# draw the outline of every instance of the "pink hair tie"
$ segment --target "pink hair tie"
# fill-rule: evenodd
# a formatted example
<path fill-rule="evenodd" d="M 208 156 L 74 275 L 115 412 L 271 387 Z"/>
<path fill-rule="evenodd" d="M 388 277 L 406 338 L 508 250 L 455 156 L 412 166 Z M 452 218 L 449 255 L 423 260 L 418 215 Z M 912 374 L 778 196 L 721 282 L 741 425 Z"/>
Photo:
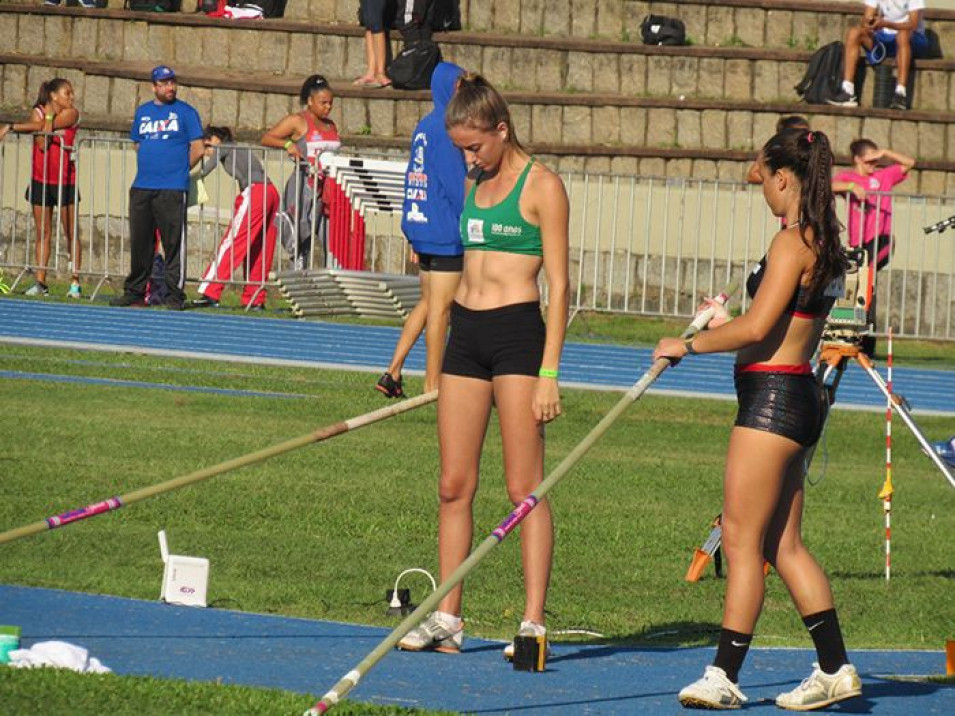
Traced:
<path fill-rule="evenodd" d="M 807 135 L 807 142 L 811 144 L 812 143 L 814 139 L 814 135 L 812 131 L 809 131 Z"/>

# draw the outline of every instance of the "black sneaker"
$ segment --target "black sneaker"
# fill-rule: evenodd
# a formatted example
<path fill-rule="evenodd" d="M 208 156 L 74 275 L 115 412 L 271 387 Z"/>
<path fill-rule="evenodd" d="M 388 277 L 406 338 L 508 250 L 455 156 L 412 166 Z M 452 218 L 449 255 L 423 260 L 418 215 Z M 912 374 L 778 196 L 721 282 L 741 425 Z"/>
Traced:
<path fill-rule="evenodd" d="M 908 105 L 907 96 L 900 93 L 896 91 L 889 106 L 891 109 L 898 110 L 908 110 Z"/>
<path fill-rule="evenodd" d="M 169 299 L 164 302 L 163 306 L 166 310 L 183 311 L 186 307 L 183 301 L 181 301 L 174 299 Z"/>
<path fill-rule="evenodd" d="M 402 379 L 399 377 L 396 381 L 389 372 L 385 372 L 378 381 L 375 387 L 388 398 L 400 398 L 404 397 L 402 386 Z"/>
<path fill-rule="evenodd" d="M 840 89 L 839 92 L 832 97 L 826 100 L 828 104 L 836 106 L 853 107 L 858 107 L 858 101 L 856 96 L 848 93 L 844 89 Z"/>
<path fill-rule="evenodd" d="M 191 301 L 191 305 L 196 308 L 214 308 L 219 306 L 219 302 L 204 295 L 205 294 L 200 294 L 199 298 L 197 298 Z"/>
<path fill-rule="evenodd" d="M 119 307 L 142 307 L 146 305 L 145 299 L 142 297 L 129 294 L 122 294 L 122 295 L 111 298 L 108 305 Z"/>

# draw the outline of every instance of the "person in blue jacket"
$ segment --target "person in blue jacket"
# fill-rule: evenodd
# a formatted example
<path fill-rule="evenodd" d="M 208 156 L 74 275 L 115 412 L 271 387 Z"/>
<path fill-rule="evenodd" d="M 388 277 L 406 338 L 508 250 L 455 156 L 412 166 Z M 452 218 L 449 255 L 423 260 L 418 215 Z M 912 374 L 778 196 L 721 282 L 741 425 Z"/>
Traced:
<path fill-rule="evenodd" d="M 424 329 L 426 340 L 426 367 L 424 387 L 425 393 L 437 389 L 445 346 L 451 303 L 461 277 L 463 253 L 459 224 L 464 198 L 466 167 L 462 152 L 453 145 L 445 127 L 445 110 L 463 70 L 454 64 L 442 62 L 437 65 L 430 80 L 434 109 L 417 124 L 412 138 L 410 159 L 407 167 L 401 228 L 417 255 L 422 298 L 407 318 L 388 369 L 379 379 L 376 388 L 390 398 L 403 397 L 402 368 L 409 352 Z"/>

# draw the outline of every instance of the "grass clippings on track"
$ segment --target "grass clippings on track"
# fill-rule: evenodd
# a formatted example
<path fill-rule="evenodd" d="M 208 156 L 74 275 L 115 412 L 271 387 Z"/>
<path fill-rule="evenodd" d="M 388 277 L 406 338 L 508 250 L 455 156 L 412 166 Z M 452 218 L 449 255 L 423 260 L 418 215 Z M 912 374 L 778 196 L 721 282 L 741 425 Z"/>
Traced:
<path fill-rule="evenodd" d="M 178 552 L 208 556 L 214 568 L 208 596 L 212 605 L 255 612 L 393 626 L 398 620 L 386 616 L 383 594 L 403 568 L 419 566 L 436 572 L 436 479 L 439 469 L 433 405 L 394 419 L 65 528 L 1 546 L 0 582 L 154 600 L 160 585 L 156 531 L 164 527 Z M 0 531 L 210 466 L 386 405 L 367 374 L 0 346 L 0 370 L 98 377 L 306 395 L 302 398 L 268 398 L 11 379 L 0 381 L 5 416 L 0 463 Z M 720 511 L 722 466 L 734 408 L 731 402 L 647 396 L 622 418 L 551 495 L 558 535 L 548 612 L 550 629 L 589 629 L 617 642 L 659 645 L 715 643 L 724 586 L 711 571 L 696 585 L 682 580 L 693 551 L 707 536 L 711 519 Z M 884 478 L 884 422 L 874 413 L 835 411 L 812 473 L 814 481 L 826 462 L 825 477 L 807 492 L 806 539 L 831 576 L 849 647 L 941 648 L 955 620 L 950 535 L 955 534 L 955 493 L 902 426 L 896 429 L 893 450 L 893 568 L 891 584 L 884 580 L 884 522 L 879 492 Z M 512 537 L 495 550 L 467 581 L 464 605 L 471 635 L 509 638 L 520 620 L 523 601 L 518 540 Z M 565 416 L 548 428 L 548 468 L 554 467 L 619 399 L 619 394 L 568 390 L 564 392 Z M 502 480 L 499 433 L 491 424 L 475 511 L 476 540 L 482 540 L 509 511 Z M 779 578 L 771 575 L 756 646 L 810 646 L 810 642 Z M 952 419 L 923 417 L 918 423 L 933 441 L 953 433 Z M 31 677 L 6 677 L 24 699 L 41 692 Z M 426 591 L 426 578 L 407 577 L 417 602 Z M 206 713 L 227 713 L 228 708 L 210 705 Z M 420 380 L 408 379 L 410 391 L 420 390 Z"/>

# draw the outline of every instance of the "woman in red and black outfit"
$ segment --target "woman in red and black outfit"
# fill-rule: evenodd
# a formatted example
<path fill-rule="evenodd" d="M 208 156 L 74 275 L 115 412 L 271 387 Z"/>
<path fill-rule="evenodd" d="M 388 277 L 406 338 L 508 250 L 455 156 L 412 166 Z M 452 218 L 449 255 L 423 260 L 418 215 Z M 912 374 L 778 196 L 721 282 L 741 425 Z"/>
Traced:
<path fill-rule="evenodd" d="M 336 153 L 342 145 L 335 122 L 328 118 L 333 107 L 334 97 L 327 80 L 321 75 L 315 74 L 306 79 L 300 91 L 300 98 L 304 110 L 286 116 L 264 134 L 261 141 L 263 147 L 284 148 L 297 163 L 299 171 L 290 178 L 285 190 L 284 211 L 294 224 L 292 231 L 281 225 L 283 245 L 294 258 L 295 268 L 307 268 L 315 234 L 324 236 L 324 226 L 327 222 L 327 207 L 326 194 L 330 187 L 325 187 L 325 173 L 320 161 L 321 154 L 328 152 Z"/>
<path fill-rule="evenodd" d="M 10 131 L 21 133 L 36 133 L 33 149 L 31 183 L 26 192 L 26 199 L 32 204 L 36 230 L 35 271 L 36 282 L 26 291 L 27 295 L 47 295 L 46 277 L 51 249 L 54 207 L 59 205 L 63 232 L 71 258 L 72 282 L 67 296 L 78 299 L 81 295 L 78 277 L 81 260 L 81 247 L 78 241 L 73 245 L 76 194 L 76 171 L 72 156 L 79 120 L 79 113 L 74 104 L 74 90 L 66 79 L 56 78 L 41 84 L 38 96 L 29 120 L 0 128 L 0 141 Z"/>
<path fill-rule="evenodd" d="M 764 197 L 775 215 L 786 220 L 786 227 L 774 237 L 766 255 L 750 276 L 746 287 L 753 300 L 748 312 L 731 323 L 725 309 L 709 300 L 717 313 L 706 331 L 691 339 L 665 338 L 657 346 L 653 358 L 679 359 L 692 354 L 737 351 L 736 384 L 739 407 L 729 444 L 724 478 L 723 543 L 730 565 L 722 625 L 716 657 L 700 679 L 681 690 L 678 699 L 685 706 L 721 709 L 738 708 L 746 699 L 736 682 L 764 602 L 764 559 L 773 565 L 785 584 L 815 644 L 819 665 L 796 689 L 779 695 L 775 703 L 784 709 L 811 710 L 861 694 L 861 683 L 855 668 L 849 663 L 827 576 L 802 541 L 801 529 L 804 500 L 804 467 L 807 451 L 819 438 L 824 416 L 820 393 L 809 366 L 834 300 L 842 294 L 845 264 L 831 186 L 832 152 L 824 133 L 793 128 L 776 134 L 762 149 L 758 162 Z"/>

